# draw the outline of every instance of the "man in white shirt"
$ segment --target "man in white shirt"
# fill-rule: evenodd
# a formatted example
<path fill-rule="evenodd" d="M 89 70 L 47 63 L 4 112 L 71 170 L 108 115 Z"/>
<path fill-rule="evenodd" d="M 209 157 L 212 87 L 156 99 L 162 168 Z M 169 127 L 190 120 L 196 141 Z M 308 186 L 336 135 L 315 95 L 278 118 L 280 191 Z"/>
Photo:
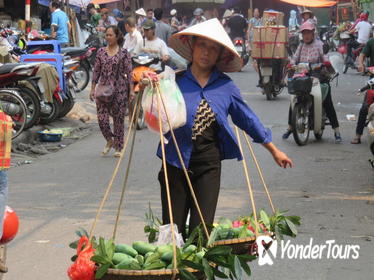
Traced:
<path fill-rule="evenodd" d="M 357 42 L 352 40 L 348 45 L 348 54 L 350 58 L 353 58 L 352 51 L 352 50 L 357 48 L 361 45 L 365 45 L 370 38 L 370 37 L 372 33 L 372 26 L 368 21 L 368 19 L 369 13 L 362 13 L 360 16 L 361 20 L 351 32 L 349 33 L 354 34 L 356 31 L 358 34 Z"/>
<path fill-rule="evenodd" d="M 136 54 L 145 53 L 153 54 L 160 58 L 163 62 L 167 62 L 170 58 L 168 49 L 166 43 L 155 35 L 155 30 L 156 26 L 154 21 L 149 19 L 144 22 L 142 26 L 144 30 L 145 39 L 142 47 L 138 46 L 135 51 Z"/>
<path fill-rule="evenodd" d="M 137 30 L 136 25 L 136 19 L 133 17 L 128 17 L 125 22 L 125 28 L 127 33 L 124 38 L 124 43 L 123 48 L 124 48 L 128 51 L 131 56 L 135 56 L 135 50 L 137 49 L 141 49 L 143 46 L 143 38 L 140 32 Z"/>

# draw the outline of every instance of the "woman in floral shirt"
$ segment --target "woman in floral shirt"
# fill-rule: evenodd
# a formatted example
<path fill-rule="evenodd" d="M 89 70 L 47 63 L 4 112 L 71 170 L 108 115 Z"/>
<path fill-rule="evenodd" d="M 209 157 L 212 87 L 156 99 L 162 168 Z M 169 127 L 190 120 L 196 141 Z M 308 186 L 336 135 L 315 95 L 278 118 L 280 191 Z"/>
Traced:
<path fill-rule="evenodd" d="M 132 89 L 131 73 L 132 69 L 131 60 L 127 50 L 120 47 L 123 43 L 123 35 L 116 26 L 109 26 L 106 30 L 105 36 L 108 46 L 98 50 L 93 75 L 90 99 L 96 101 L 99 126 L 103 135 L 107 142 L 102 154 L 106 155 L 113 147 L 116 151 L 114 156 L 119 157 L 124 144 L 124 122 L 126 107 L 128 106 L 129 94 Z M 98 83 L 102 85 L 110 85 L 113 90 L 113 95 L 110 102 L 106 102 L 98 100 L 95 95 L 95 88 Z M 113 117 L 113 132 L 111 129 L 109 121 L 109 116 Z"/>

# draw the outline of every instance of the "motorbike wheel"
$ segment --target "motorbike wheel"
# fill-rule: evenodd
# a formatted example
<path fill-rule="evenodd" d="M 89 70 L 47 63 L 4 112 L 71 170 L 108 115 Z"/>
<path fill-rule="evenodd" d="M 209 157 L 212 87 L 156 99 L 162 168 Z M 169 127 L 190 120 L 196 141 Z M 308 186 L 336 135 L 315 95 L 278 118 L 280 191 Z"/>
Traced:
<path fill-rule="evenodd" d="M 12 118 L 13 124 L 12 139 L 14 139 L 21 134 L 24 129 L 26 123 L 28 111 L 25 103 L 23 99 L 17 92 L 13 91 L 9 91 L 5 89 L 0 89 L 0 106 L 4 112 Z"/>
<path fill-rule="evenodd" d="M 308 141 L 309 137 L 310 127 L 310 118 L 309 109 L 303 104 L 299 103 L 297 104 L 296 104 L 292 112 L 292 116 L 291 123 L 293 130 L 292 129 L 294 139 L 296 143 L 300 146 L 306 145 Z"/>
<path fill-rule="evenodd" d="M 48 103 L 51 105 L 52 109 L 50 114 L 46 116 L 41 115 L 40 123 L 44 124 L 48 124 L 52 122 L 58 118 L 60 110 L 61 105 L 57 99 L 53 97 L 53 101 L 52 103 Z"/>
<path fill-rule="evenodd" d="M 25 130 L 30 128 L 36 124 L 39 121 L 41 108 L 39 99 L 34 91 L 28 88 L 24 87 L 19 87 L 19 92 L 25 103 L 27 108 L 27 116 L 26 123 L 24 129 Z"/>
<path fill-rule="evenodd" d="M 274 93 L 273 95 L 274 91 L 273 86 L 269 83 L 268 83 L 264 85 L 264 92 L 266 96 L 267 101 L 268 100 L 272 100 L 274 97 Z"/>
<path fill-rule="evenodd" d="M 72 78 L 73 82 L 76 92 L 80 92 L 84 90 L 87 86 L 89 82 L 90 78 L 90 74 L 88 66 L 84 62 L 79 65 L 79 66 L 72 74 Z"/>
<path fill-rule="evenodd" d="M 6 262 L 6 256 L 7 248 L 5 244 L 4 245 L 0 245 L 0 260 L 5 266 Z M 3 278 L 3 274 L 5 273 L 0 272 L 0 280 L 4 279 Z"/>

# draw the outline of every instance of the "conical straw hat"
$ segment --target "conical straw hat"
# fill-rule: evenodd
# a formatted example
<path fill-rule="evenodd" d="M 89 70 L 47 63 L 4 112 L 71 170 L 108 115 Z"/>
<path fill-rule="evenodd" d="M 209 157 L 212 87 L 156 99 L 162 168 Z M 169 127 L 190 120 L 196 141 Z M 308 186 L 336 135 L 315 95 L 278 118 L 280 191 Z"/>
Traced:
<path fill-rule="evenodd" d="M 137 10 L 136 9 L 135 14 L 142 16 L 146 16 L 146 13 L 144 9 L 142 8 L 141 8 Z"/>
<path fill-rule="evenodd" d="M 233 11 L 228 9 L 226 9 L 223 15 L 223 18 L 227 18 L 232 16 L 233 15 Z"/>
<path fill-rule="evenodd" d="M 214 18 L 188 28 L 173 35 L 169 40 L 169 46 L 174 49 L 177 53 L 187 60 L 192 62 L 192 37 L 195 36 L 202 37 L 213 41 L 218 43 L 224 47 L 225 49 L 218 61 L 216 65 L 218 69 L 224 72 L 234 72 L 239 71 L 242 67 L 242 61 L 231 40 L 229 36 L 219 21 L 215 18 Z"/>

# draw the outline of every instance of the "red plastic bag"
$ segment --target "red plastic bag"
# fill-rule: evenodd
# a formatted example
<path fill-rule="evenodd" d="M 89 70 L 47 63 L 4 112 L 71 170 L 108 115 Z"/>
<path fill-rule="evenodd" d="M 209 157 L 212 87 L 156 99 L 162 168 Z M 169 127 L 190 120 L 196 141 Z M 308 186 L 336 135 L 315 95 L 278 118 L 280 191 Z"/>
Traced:
<path fill-rule="evenodd" d="M 95 280 L 95 262 L 91 261 L 91 259 L 94 255 L 94 249 L 86 236 L 82 236 L 79 241 L 77 248 L 77 258 L 73 264 L 69 268 L 67 272 L 70 280 Z M 82 250 L 82 248 L 85 244 L 85 248 Z"/>

